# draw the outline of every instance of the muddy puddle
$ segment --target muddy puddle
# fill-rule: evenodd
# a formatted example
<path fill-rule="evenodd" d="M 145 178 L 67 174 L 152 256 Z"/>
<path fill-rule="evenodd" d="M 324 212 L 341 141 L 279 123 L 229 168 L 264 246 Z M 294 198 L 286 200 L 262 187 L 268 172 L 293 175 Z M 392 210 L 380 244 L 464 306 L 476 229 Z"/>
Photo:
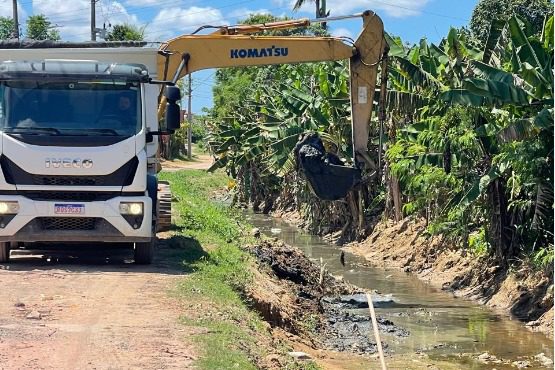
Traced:
<path fill-rule="evenodd" d="M 324 263 L 327 270 L 335 276 L 342 277 L 345 281 L 362 288 L 374 290 L 380 293 L 379 300 L 375 306 L 377 315 L 401 328 L 407 332 L 381 333 L 382 340 L 387 346 L 389 356 L 397 356 L 425 354 L 428 358 L 450 363 L 461 369 L 510 369 L 523 368 L 536 369 L 553 369 L 553 342 L 542 334 L 529 331 L 517 320 L 474 303 L 455 297 L 449 293 L 432 287 L 413 276 L 395 269 L 370 267 L 365 259 L 346 253 L 343 265 L 340 261 L 341 250 L 318 237 L 310 235 L 278 219 L 258 214 L 247 214 L 248 221 L 267 235 L 276 237 L 288 244 L 301 249 L 310 258 L 318 263 Z M 349 327 L 367 332 L 368 305 L 355 299 L 349 302 L 343 302 L 348 310 Z M 357 321 L 365 323 L 360 325 Z"/>

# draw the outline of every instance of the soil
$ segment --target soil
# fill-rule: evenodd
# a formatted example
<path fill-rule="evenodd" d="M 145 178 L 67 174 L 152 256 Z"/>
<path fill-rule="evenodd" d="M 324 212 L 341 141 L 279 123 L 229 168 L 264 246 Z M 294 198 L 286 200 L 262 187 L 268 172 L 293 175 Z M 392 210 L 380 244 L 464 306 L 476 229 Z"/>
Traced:
<path fill-rule="evenodd" d="M 185 169 L 193 169 L 206 170 L 211 167 L 214 162 L 213 156 L 206 154 L 195 154 L 192 161 L 187 161 L 178 159 L 170 160 L 162 160 L 161 164 L 164 170 L 170 172 L 177 171 Z"/>
<path fill-rule="evenodd" d="M 118 249 L 95 246 L 80 246 L 61 250 L 51 246 L 31 253 L 16 256 L 10 264 L 0 265 L 0 279 L 2 286 L 0 297 L 0 369 L 105 369 L 109 368 L 144 369 L 167 369 L 190 368 L 196 356 L 193 347 L 187 340 L 194 329 L 180 325 L 178 319 L 183 311 L 177 300 L 169 297 L 168 290 L 174 287 L 178 279 L 183 279 L 182 268 L 171 260 L 174 252 L 162 241 L 155 262 L 149 266 L 139 266 L 131 264 L 132 252 L 130 248 Z"/>
<path fill-rule="evenodd" d="M 476 300 L 488 306 L 508 312 L 525 323 L 534 330 L 541 331 L 553 338 L 553 272 L 535 271 L 525 266 L 515 271 L 508 271 L 485 256 L 476 256 L 454 247 L 440 238 L 426 236 L 424 222 L 407 221 L 397 223 L 385 222 L 380 223 L 369 237 L 360 243 L 353 243 L 347 246 L 346 250 L 364 257 L 374 265 L 381 266 L 396 267 L 415 274 L 432 285 L 451 292 L 458 296 Z"/>
<path fill-rule="evenodd" d="M 279 241 L 265 240 L 247 249 L 258 259 L 262 272 L 257 270 L 253 285 L 249 287 L 245 293 L 254 308 L 275 328 L 280 328 L 303 339 L 305 344 L 315 349 L 365 354 L 377 353 L 376 343 L 367 336 L 372 332 L 370 317 L 354 314 L 349 309 L 368 307 L 365 292 L 352 285 L 337 279 L 311 261 L 302 252 Z M 390 320 L 377 316 L 379 332 L 400 337 L 409 336 L 409 332 L 397 326 Z"/>

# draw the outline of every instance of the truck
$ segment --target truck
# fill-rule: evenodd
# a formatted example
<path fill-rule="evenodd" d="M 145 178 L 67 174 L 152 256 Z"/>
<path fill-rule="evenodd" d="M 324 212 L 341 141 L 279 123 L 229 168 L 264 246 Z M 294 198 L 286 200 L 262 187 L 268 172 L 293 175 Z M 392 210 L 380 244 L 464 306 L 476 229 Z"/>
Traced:
<path fill-rule="evenodd" d="M 202 69 L 350 59 L 354 168 L 324 163 L 314 176 L 306 176 L 316 189 L 319 181 L 327 181 L 334 176 L 354 178 L 350 173 L 375 166 L 367 151 L 368 131 L 378 67 L 386 49 L 381 21 L 375 13 L 367 11 L 358 15 L 363 18 L 363 29 L 358 39 L 352 43 L 343 39 L 331 37 L 257 36 L 260 31 L 307 26 L 311 20 L 297 20 L 254 25 L 224 26 L 207 35 L 184 35 L 160 44 L 137 42 L 89 42 L 85 43 L 17 40 L 0 42 L 0 262 L 8 262 L 12 248 L 41 242 L 58 243 L 125 243 L 133 246 L 135 263 L 148 264 L 152 262 L 158 231 L 168 228 L 171 218 L 169 185 L 156 180 L 159 167 L 157 135 L 171 135 L 180 125 L 180 91 L 175 85 L 183 76 Z M 355 185 L 351 179 L 344 183 L 346 189 Z"/>

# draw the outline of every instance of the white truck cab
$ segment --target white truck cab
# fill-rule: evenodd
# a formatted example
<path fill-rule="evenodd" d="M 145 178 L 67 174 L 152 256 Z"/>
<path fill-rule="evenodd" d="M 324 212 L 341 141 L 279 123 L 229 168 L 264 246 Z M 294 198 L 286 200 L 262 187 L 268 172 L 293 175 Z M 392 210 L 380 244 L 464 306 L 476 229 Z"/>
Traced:
<path fill-rule="evenodd" d="M 160 133 L 157 112 L 160 85 L 151 83 L 156 77 L 157 49 L 141 47 L 95 48 L 67 48 L 24 48 L 0 49 L 0 262 L 8 261 L 13 244 L 36 242 L 109 242 L 134 243 L 136 263 L 151 263 L 158 210 L 157 204 L 156 155 L 158 142 L 152 135 Z M 176 117 L 172 117 L 171 127 L 175 127 Z M 170 115 L 177 110 L 169 109 Z M 176 101 L 168 99 L 170 105 Z"/>

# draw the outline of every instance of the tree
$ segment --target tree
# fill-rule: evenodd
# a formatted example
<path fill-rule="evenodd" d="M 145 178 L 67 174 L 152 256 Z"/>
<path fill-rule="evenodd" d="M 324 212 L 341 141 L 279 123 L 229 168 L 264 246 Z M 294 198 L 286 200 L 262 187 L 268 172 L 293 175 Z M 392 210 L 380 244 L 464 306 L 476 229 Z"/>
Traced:
<path fill-rule="evenodd" d="M 542 30 L 544 21 L 553 13 L 553 3 L 549 0 L 507 0 L 503 1 L 495 0 L 481 0 L 473 11 L 472 17 L 470 23 L 470 28 L 473 33 L 480 41 L 485 42 L 488 36 L 490 25 L 493 19 L 497 19 L 503 21 L 507 21 L 511 16 L 516 15 L 530 25 L 530 31 L 537 35 Z"/>
<path fill-rule="evenodd" d="M 115 25 L 112 30 L 108 33 L 106 37 L 106 41 L 144 41 L 144 27 L 138 27 L 134 25 L 125 23 L 126 24 Z"/>
<path fill-rule="evenodd" d="M 250 92 L 249 91 L 255 80 L 258 74 L 262 74 L 264 70 L 272 70 L 276 68 L 275 66 L 267 66 L 265 67 L 244 67 L 220 69 L 215 73 L 215 84 L 213 88 L 214 106 L 212 113 L 213 117 L 220 119 L 226 118 L 232 116 L 238 106 L 241 106 Z M 320 25 L 312 25 L 308 27 L 267 31 L 257 33 L 257 35 L 270 36 L 290 36 L 294 35 L 303 36 L 309 35 L 322 36 L 330 36 Z M 248 18 L 240 22 L 244 24 L 260 24 L 272 22 L 289 20 L 285 17 L 278 17 L 267 14 L 251 14 Z"/>
<path fill-rule="evenodd" d="M 10 39 L 12 37 L 15 26 L 15 24 L 12 18 L 4 17 L 0 17 L 0 40 Z"/>
<path fill-rule="evenodd" d="M 52 40 L 56 41 L 61 39 L 59 32 L 52 24 L 45 15 L 39 14 L 41 15 L 35 15 L 28 18 L 26 23 L 27 27 L 26 37 L 30 39 L 39 40 Z"/>
<path fill-rule="evenodd" d="M 389 140 L 386 158 L 390 169 L 399 180 L 403 196 L 405 214 L 424 216 L 429 220 L 428 232 L 441 234 L 466 244 L 476 251 L 490 252 L 505 266 L 525 255 L 532 255 L 534 260 L 547 261 L 547 256 L 553 256 L 553 99 L 553 16 L 546 21 L 540 37 L 532 24 L 513 17 L 504 22 L 494 22 L 486 42 L 477 50 L 465 38 L 467 34 L 454 29 L 436 46 L 423 40 L 409 49 L 405 48 L 401 40 L 387 36 L 390 49 L 388 108 L 392 120 L 399 123 L 394 140 Z"/>
<path fill-rule="evenodd" d="M 326 0 L 310 0 L 310 1 L 315 3 L 316 13 L 316 18 L 323 18 L 328 16 L 329 12 L 326 11 Z M 293 10 L 297 10 L 303 6 L 306 1 L 307 0 L 296 0 L 295 4 L 294 5 Z"/>

